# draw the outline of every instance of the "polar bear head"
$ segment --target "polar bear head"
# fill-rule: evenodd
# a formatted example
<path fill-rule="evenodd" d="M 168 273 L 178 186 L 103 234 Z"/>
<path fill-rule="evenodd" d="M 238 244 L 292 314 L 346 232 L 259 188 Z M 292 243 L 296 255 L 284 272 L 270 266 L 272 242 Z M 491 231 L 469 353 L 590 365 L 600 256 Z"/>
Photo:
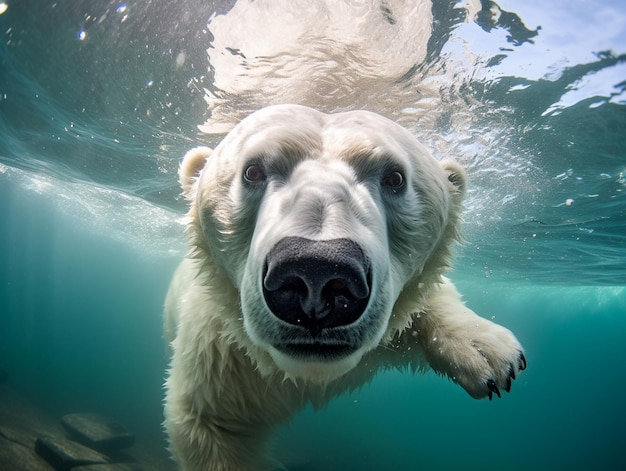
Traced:
<path fill-rule="evenodd" d="M 424 309 L 424 300 L 450 262 L 451 246 L 458 236 L 461 202 L 465 187 L 464 169 L 451 161 L 437 162 L 409 132 L 388 119 L 366 111 L 325 114 L 303 106 L 282 105 L 266 108 L 247 117 L 213 150 L 201 147 L 188 152 L 179 171 L 184 194 L 190 200 L 189 231 L 196 255 L 201 261 L 207 284 L 220 277 L 238 292 L 240 309 L 231 319 L 243 334 L 242 347 L 268 353 L 277 368 L 289 376 L 324 382 L 340 376 L 354 367 L 365 353 L 390 340 L 409 323 L 410 315 Z"/>

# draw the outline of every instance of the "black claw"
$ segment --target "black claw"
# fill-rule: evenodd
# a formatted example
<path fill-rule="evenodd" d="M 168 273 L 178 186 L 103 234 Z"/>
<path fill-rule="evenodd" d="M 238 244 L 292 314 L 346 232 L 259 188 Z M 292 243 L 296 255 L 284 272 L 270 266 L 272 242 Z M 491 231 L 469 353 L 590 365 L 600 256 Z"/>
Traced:
<path fill-rule="evenodd" d="M 509 369 L 509 375 L 510 379 L 511 379 L 515 380 L 516 378 L 515 370 L 513 366 L 511 365 Z"/>
<path fill-rule="evenodd" d="M 500 399 L 501 395 L 500 392 L 494 380 L 490 378 L 487 382 L 487 386 L 489 390 L 489 398 L 491 401 L 492 395 L 492 393 L 495 393 Z"/>
<path fill-rule="evenodd" d="M 520 371 L 521 371 L 525 370 L 527 366 L 527 362 L 525 357 L 523 353 L 521 353 L 519 358 L 519 362 L 518 366 Z"/>
<path fill-rule="evenodd" d="M 510 392 L 512 383 L 512 378 L 508 376 L 506 384 L 504 388 L 504 389 L 507 393 Z"/>

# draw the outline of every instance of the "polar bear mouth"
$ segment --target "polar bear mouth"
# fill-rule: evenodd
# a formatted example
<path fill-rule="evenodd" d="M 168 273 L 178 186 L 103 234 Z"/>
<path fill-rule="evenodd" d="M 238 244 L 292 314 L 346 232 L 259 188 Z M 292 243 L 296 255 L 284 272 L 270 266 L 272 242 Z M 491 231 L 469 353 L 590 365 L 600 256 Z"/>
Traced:
<path fill-rule="evenodd" d="M 275 349 L 297 360 L 306 361 L 335 361 L 347 357 L 355 352 L 357 348 L 348 344 L 314 342 L 312 343 L 285 343 L 274 345 Z"/>
<path fill-rule="evenodd" d="M 339 330 L 358 321 L 368 307 L 371 291 L 371 277 L 370 262 L 358 244 L 348 239 L 317 241 L 299 237 L 287 237 L 279 241 L 268 254 L 263 271 L 263 295 L 267 306 L 274 316 L 291 326 L 296 326 L 308 332 L 303 342 L 287 342 L 276 348 L 300 356 L 308 356 L 324 350 L 324 356 L 343 355 L 355 350 L 352 346 L 332 339 L 324 340 L 333 329 Z"/>

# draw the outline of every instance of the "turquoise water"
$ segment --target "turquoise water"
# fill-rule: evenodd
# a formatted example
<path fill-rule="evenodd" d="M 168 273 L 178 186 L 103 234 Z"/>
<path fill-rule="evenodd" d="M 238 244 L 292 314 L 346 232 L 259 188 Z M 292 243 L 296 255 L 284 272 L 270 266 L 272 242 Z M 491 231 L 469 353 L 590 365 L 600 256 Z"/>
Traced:
<path fill-rule="evenodd" d="M 180 219 L 185 210 L 175 177 L 184 150 L 200 142 L 214 145 L 222 136 L 198 131 L 220 129 L 241 111 L 292 98 L 328 110 L 356 105 L 393 117 L 413 131 L 438 157 L 451 156 L 467 166 L 471 188 L 466 205 L 465 236 L 452 276 L 472 309 L 514 331 L 527 350 L 528 368 L 514 383 L 511 393 L 496 401 L 474 401 L 455 385 L 434 375 L 382 374 L 371 384 L 315 413 L 307 409 L 277 435 L 272 447 L 292 470 L 468 469 L 551 470 L 623 469 L 626 410 L 623 399 L 626 382 L 626 40 L 626 18 L 619 2 L 482 2 L 483 12 L 469 15 L 454 2 L 436 2 L 432 21 L 413 21 L 405 30 L 395 2 L 386 2 L 395 35 L 371 33 L 358 47 L 384 47 L 384 55 L 334 56 L 334 49 L 320 51 L 333 59 L 318 65 L 282 59 L 311 56 L 306 42 L 269 43 L 274 26 L 288 39 L 299 28 L 335 25 L 322 32 L 339 45 L 359 23 L 344 8 L 291 15 L 289 3 L 257 1 L 244 15 L 251 41 L 243 41 L 236 27 L 242 2 L 96 2 L 67 0 L 54 3 L 21 0 L 0 2 L 0 83 L 0 366 L 7 371 L 10 383 L 52 414 L 95 409 L 122 420 L 145 441 L 163 444 L 160 428 L 164 356 L 160 312 L 170 275 L 185 250 Z M 321 74 L 320 81 L 302 82 L 300 69 Z M 303 92 L 321 90 L 326 75 L 340 85 L 316 94 Z M 274 65 L 284 71 L 275 84 L 265 76 Z M 365 60 L 382 57 L 386 66 L 372 69 Z M 265 52 L 262 68 L 252 52 Z"/>

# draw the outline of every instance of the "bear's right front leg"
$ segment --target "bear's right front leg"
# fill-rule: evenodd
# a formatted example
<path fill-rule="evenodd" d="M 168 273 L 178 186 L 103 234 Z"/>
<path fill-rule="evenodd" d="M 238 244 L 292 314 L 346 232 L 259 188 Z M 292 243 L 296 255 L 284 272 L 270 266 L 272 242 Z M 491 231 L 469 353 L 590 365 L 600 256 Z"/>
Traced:
<path fill-rule="evenodd" d="M 264 456 L 263 449 L 269 431 L 264 427 L 224 420 L 195 411 L 192 401 L 186 401 L 173 398 L 168 394 L 165 407 L 166 419 L 165 423 L 170 439 L 171 450 L 182 471 L 257 471 L 272 469 L 272 463 Z"/>

